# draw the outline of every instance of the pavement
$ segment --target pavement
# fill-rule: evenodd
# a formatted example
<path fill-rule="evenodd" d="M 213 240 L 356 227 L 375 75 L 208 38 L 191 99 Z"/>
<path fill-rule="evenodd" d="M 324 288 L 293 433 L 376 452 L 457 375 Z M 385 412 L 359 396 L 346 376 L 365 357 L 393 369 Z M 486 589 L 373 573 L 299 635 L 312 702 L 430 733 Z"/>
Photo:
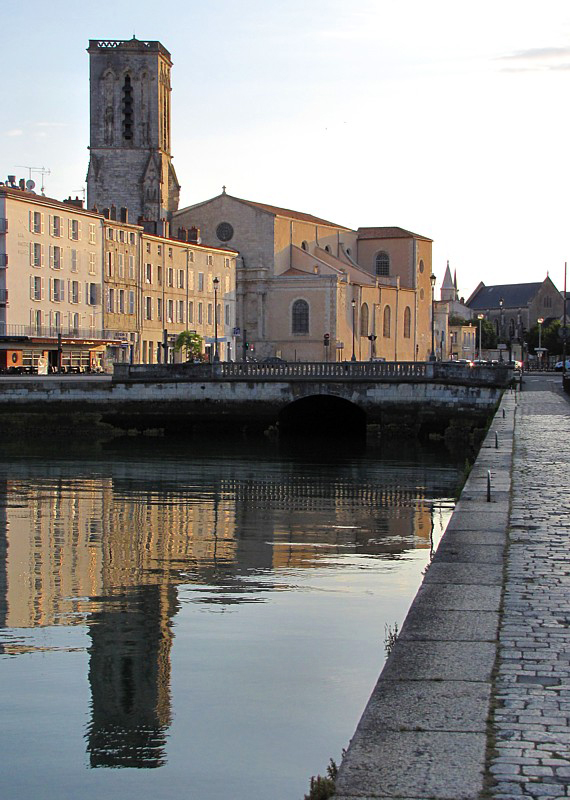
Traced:
<path fill-rule="evenodd" d="M 570 452 L 570 401 L 561 389 L 561 376 L 557 374 L 524 375 L 522 392 L 506 391 L 446 531 L 373 692 L 338 772 L 336 800 L 390 798 L 394 800 L 464 800 L 570 798 L 570 490 L 568 479 Z"/>

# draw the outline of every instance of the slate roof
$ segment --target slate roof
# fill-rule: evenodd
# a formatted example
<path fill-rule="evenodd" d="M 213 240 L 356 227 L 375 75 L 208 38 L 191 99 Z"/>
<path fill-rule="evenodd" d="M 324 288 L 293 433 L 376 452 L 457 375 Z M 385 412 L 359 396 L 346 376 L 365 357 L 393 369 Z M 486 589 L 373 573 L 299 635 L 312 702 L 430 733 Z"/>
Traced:
<path fill-rule="evenodd" d="M 503 308 L 520 308 L 528 306 L 538 292 L 541 287 L 543 282 L 537 282 L 535 283 L 513 284 L 489 286 L 482 285 L 476 289 L 474 293 L 467 301 L 466 305 L 473 310 L 496 309 L 500 308 L 499 300 L 503 297 Z"/>

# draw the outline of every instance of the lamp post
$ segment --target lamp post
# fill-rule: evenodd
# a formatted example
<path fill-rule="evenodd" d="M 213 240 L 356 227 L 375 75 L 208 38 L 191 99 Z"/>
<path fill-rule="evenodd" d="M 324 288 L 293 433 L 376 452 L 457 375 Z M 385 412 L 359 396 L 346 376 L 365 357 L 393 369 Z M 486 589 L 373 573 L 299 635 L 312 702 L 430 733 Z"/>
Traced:
<path fill-rule="evenodd" d="M 434 342 L 435 332 L 435 296 L 434 292 L 435 288 L 435 284 L 437 279 L 434 273 L 430 274 L 431 292 L 431 346 L 430 361 L 435 361 L 436 359 Z"/>
<path fill-rule="evenodd" d="M 541 344 L 541 335 L 542 325 L 544 321 L 544 318 L 540 317 L 537 320 L 538 327 L 539 341 L 538 353 L 539 355 L 540 365 L 542 368 L 542 356 L 543 354 Z"/>
<path fill-rule="evenodd" d="M 478 357 L 480 362 L 481 361 L 482 339 L 482 321 L 484 318 L 484 314 L 478 314 L 479 326 L 479 352 Z"/>
<path fill-rule="evenodd" d="M 214 291 L 214 358 L 214 362 L 219 362 L 218 341 L 218 326 L 217 303 L 217 295 L 220 281 L 218 277 L 214 277 L 213 281 Z"/>
<path fill-rule="evenodd" d="M 504 316 L 504 311 L 503 307 L 504 303 L 504 299 L 502 297 L 499 299 L 500 315 L 500 331 L 499 340 L 501 345 L 503 342 L 503 338 Z M 503 351 L 501 347 L 500 350 L 499 355 L 499 359 L 502 363 L 503 359 Z"/>
<path fill-rule="evenodd" d="M 355 314 L 356 302 L 353 298 L 351 302 L 352 310 L 352 352 L 351 361 L 356 361 L 355 348 Z"/>

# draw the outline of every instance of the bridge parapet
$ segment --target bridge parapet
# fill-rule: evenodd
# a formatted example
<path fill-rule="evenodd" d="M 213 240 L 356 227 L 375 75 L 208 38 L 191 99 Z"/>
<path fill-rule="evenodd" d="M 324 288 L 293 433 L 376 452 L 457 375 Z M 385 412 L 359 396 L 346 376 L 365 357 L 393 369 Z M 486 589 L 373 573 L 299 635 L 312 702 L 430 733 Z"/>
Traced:
<path fill-rule="evenodd" d="M 196 364 L 188 362 L 179 364 L 164 364 L 144 365 L 114 364 L 113 382 L 230 381 L 285 381 L 289 382 L 306 381 L 361 382 L 421 382 L 454 383 L 464 385 L 506 387 L 514 375 L 506 365 L 495 365 L 471 367 L 451 362 L 301 362 L 287 363 L 221 362 L 210 364 Z"/>

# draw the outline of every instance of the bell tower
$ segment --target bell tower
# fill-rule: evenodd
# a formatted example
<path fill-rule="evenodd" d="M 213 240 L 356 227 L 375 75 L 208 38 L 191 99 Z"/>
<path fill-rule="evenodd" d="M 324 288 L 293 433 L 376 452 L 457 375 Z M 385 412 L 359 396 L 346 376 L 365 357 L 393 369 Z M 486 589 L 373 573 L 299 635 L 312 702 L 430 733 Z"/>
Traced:
<path fill-rule="evenodd" d="M 87 203 L 89 208 L 124 207 L 128 209 L 130 222 L 137 222 L 140 218 L 159 224 L 177 210 L 180 188 L 172 162 L 171 149 L 171 96 L 170 73 L 172 63 L 169 52 L 157 41 L 140 41 L 134 38 L 130 40 L 90 40 L 88 50 L 90 61 L 90 159 L 87 177 Z"/>

